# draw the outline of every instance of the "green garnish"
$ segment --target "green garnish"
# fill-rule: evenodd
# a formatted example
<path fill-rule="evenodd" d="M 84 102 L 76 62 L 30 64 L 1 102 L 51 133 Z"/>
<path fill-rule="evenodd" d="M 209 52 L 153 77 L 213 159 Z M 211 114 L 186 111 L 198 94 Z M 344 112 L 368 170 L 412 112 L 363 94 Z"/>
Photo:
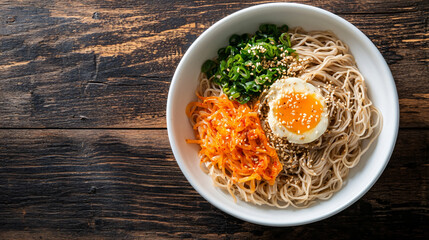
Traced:
<path fill-rule="evenodd" d="M 254 35 L 246 34 L 239 35 L 235 34 L 230 37 L 228 47 L 218 49 L 218 56 L 216 60 L 207 60 L 202 66 L 201 71 L 205 73 L 208 78 L 212 78 L 215 83 L 221 86 L 223 90 L 231 100 L 235 100 L 243 104 L 247 102 L 252 98 L 258 96 L 263 89 L 268 87 L 287 72 L 287 65 L 282 59 L 296 51 L 291 48 L 291 43 L 289 37 L 287 24 L 279 27 L 273 24 L 262 24 Z"/>

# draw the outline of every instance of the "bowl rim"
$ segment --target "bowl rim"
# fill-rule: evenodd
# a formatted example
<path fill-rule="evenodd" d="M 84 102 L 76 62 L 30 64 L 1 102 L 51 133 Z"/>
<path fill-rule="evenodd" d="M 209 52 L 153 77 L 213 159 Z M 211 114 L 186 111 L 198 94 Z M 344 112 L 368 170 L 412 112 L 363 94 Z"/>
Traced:
<path fill-rule="evenodd" d="M 266 3 L 256 5 L 239 10 L 222 18 L 207 29 L 197 38 L 187 50 L 183 56 L 177 67 L 171 82 L 168 94 L 166 114 L 168 138 L 176 161 L 187 180 L 196 191 L 205 199 L 214 206 L 224 212 L 239 219 L 256 224 L 267 226 L 281 227 L 290 226 L 295 226 L 307 224 L 322 220 L 330 217 L 342 211 L 350 206 L 360 199 L 365 194 L 369 191 L 384 171 L 393 153 L 397 138 L 399 129 L 399 105 L 397 89 L 392 74 L 388 65 L 380 52 L 370 39 L 361 31 L 355 26 L 341 17 L 335 14 L 323 9 L 309 5 L 297 3 Z M 369 184 L 358 193 L 348 202 L 323 215 L 308 219 L 291 223 L 263 221 L 259 219 L 250 219 L 236 212 L 231 212 L 221 203 L 214 201 L 202 191 L 198 185 L 192 181 L 189 173 L 181 159 L 178 148 L 175 143 L 177 137 L 172 130 L 173 123 L 172 116 L 172 103 L 178 93 L 174 90 L 179 80 L 178 76 L 182 69 L 185 61 L 198 43 L 212 30 L 234 18 L 252 11 L 263 8 L 272 8 L 277 6 L 300 8 L 307 10 L 314 11 L 322 15 L 326 15 L 355 32 L 365 43 L 375 55 L 376 60 L 380 62 L 382 66 L 381 71 L 384 71 L 386 76 L 391 83 L 393 98 L 395 101 L 392 111 L 394 114 L 395 119 L 388 119 L 393 122 L 394 130 L 393 137 L 388 144 L 389 148 L 383 164 L 373 179 L 369 183 Z"/>

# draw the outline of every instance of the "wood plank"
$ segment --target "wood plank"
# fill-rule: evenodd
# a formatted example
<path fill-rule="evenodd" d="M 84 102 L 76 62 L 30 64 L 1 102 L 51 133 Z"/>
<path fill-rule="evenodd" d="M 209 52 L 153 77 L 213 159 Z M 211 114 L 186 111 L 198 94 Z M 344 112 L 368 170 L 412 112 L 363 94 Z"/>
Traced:
<path fill-rule="evenodd" d="M 0 10 L 5 18 L 0 24 L 0 128 L 165 128 L 165 107 L 168 89 L 174 70 L 183 54 L 193 41 L 212 24 L 228 14 L 259 2 L 234 3 L 202 1 L 171 4 L 157 4 L 153 2 L 127 1 L 127 5 L 113 1 L 74 1 L 58 0 L 51 3 L 35 1 L 23 1 L 18 7 L 13 0 L 0 3 Z M 393 0 L 388 1 L 352 1 L 345 5 L 337 1 L 320 1 L 312 3 L 338 14 L 357 26 L 376 44 L 388 62 L 396 82 L 401 102 L 401 127 L 428 127 L 429 111 L 427 107 L 429 103 L 428 95 L 428 83 L 427 78 L 428 64 L 427 13 L 429 7 L 427 1 L 412 2 Z M 300 1 L 307 4 L 311 1 Z"/>
<path fill-rule="evenodd" d="M 255 238 L 266 239 L 277 239 L 286 236 L 292 239 L 315 236 L 332 239 L 345 239 L 352 235 L 362 238 L 386 238 L 423 239 L 427 235 L 428 209 L 427 188 L 428 184 L 429 130 L 401 130 L 391 161 L 382 176 L 370 191 L 360 200 L 349 208 L 330 218 L 320 222 L 293 228 L 274 228 L 255 225 L 234 218 L 216 209 L 196 193 L 183 176 L 176 163 L 170 149 L 165 130 L 0 130 L 0 178 L 2 182 L 0 186 L 0 239 L 32 238 L 51 239 L 78 237 L 84 239 L 117 238 L 193 238 L 216 239 L 222 238 L 247 239 Z"/>

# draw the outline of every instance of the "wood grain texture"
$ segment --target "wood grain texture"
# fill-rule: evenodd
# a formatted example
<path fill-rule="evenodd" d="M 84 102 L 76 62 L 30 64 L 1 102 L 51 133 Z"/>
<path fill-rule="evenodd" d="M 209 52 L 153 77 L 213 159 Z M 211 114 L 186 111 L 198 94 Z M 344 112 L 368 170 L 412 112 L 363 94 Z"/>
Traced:
<path fill-rule="evenodd" d="M 225 214 L 212 206 L 194 191 L 183 176 L 171 153 L 165 130 L 0 130 L 0 156 L 1 160 L 0 178 L 7 182 L 0 186 L 0 238 L 5 239 L 21 236 L 25 237 L 62 238 L 66 236 L 126 238 L 140 237 L 191 238 L 208 238 L 247 239 L 255 237 L 269 239 L 286 236 L 293 239 L 311 236 L 333 239 L 343 239 L 356 234 L 361 239 L 372 237 L 408 237 L 422 238 L 428 234 L 424 228 L 429 219 L 427 189 L 428 183 L 429 131 L 411 130 L 401 131 L 392 159 L 381 178 L 365 196 L 351 207 L 324 221 L 293 228 L 275 228 L 259 226 L 241 221 Z"/>
<path fill-rule="evenodd" d="M 130 1 L 119 3 L 115 1 L 54 1 L 46 3 L 24 1 L 21 5 L 11 1 L 7 1 L 0 6 L 3 17 L 0 24 L 0 69 L 2 73 L 0 77 L 0 128 L 166 128 L 165 109 L 168 89 L 174 70 L 183 54 L 193 41 L 212 24 L 228 14 L 252 5 L 258 2 L 235 3 L 231 2 L 194 2 L 165 4 L 161 1 Z M 338 14 L 357 26 L 375 43 L 389 64 L 396 82 L 401 100 L 401 127 L 429 127 L 429 105 L 427 81 L 428 64 L 427 1 L 352 2 L 345 5 L 337 1 L 319 1 L 312 3 Z"/>
<path fill-rule="evenodd" d="M 292 228 L 274 228 L 255 225 L 234 218 L 213 207 L 191 187 L 176 164 L 168 142 L 165 117 L 165 110 L 168 90 L 175 68 L 183 55 L 195 39 L 216 21 L 238 10 L 269 1 L 236 1 L 98 0 L 50 0 L 46 1 L 26 0 L 2 0 L 0 6 L 0 239 L 285 239 L 429 239 L 428 175 L 429 147 L 429 127 L 428 30 L 429 2 L 424 0 L 407 1 L 397 0 L 350 0 L 306 0 L 294 1 L 323 8 L 344 18 L 356 26 L 370 38 L 383 55 L 390 67 L 397 86 L 401 110 L 400 131 L 394 153 L 384 173 L 370 191 L 361 199 L 341 213 L 320 222 Z"/>

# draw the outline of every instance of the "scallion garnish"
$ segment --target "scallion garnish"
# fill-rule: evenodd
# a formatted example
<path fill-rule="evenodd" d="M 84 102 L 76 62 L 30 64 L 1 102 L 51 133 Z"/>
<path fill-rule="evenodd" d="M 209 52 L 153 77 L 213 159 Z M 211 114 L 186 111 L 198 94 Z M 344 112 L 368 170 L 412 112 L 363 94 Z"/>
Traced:
<path fill-rule="evenodd" d="M 268 87 L 284 74 L 287 70 L 287 65 L 281 60 L 295 52 L 295 50 L 291 49 L 291 44 L 288 32 L 288 26 L 286 25 L 279 27 L 273 24 L 262 24 L 254 35 L 246 34 L 239 35 L 234 33 L 229 39 L 229 45 L 218 50 L 218 57 L 214 60 L 207 60 L 202 66 L 201 71 L 206 74 L 208 78 L 212 78 L 215 83 L 221 86 L 223 90 L 231 100 L 235 100 L 243 104 L 247 102 L 252 98 L 259 95 L 264 88 Z"/>

